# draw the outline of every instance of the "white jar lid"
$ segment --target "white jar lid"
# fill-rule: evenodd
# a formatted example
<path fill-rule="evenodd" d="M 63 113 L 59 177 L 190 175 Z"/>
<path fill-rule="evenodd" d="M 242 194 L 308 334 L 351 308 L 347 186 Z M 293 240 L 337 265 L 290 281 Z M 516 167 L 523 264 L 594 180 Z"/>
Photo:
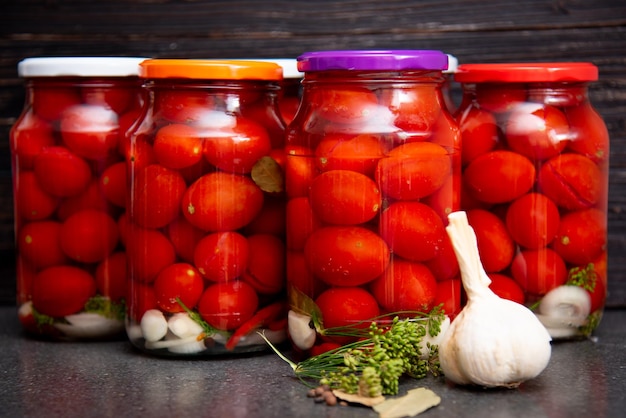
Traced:
<path fill-rule="evenodd" d="M 93 77 L 116 77 L 137 76 L 139 71 L 139 64 L 147 58 L 136 57 L 38 57 L 24 59 L 18 63 L 18 75 L 21 77 L 60 77 L 64 76 Z"/>
<path fill-rule="evenodd" d="M 245 60 L 252 61 L 269 62 L 274 63 L 282 67 L 283 71 L 283 78 L 286 79 L 303 78 L 304 73 L 297 70 L 297 59 L 285 58 L 267 59 L 269 58 L 245 58 Z"/>
<path fill-rule="evenodd" d="M 448 69 L 443 71 L 443 73 L 448 74 L 453 74 L 456 72 L 458 65 L 458 59 L 454 56 L 450 54 L 447 54 L 448 58 Z"/>

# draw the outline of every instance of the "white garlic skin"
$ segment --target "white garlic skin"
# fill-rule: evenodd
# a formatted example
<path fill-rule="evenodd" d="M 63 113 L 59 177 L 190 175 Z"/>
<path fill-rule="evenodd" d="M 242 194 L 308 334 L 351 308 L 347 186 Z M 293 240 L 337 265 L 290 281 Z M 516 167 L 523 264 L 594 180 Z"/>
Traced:
<path fill-rule="evenodd" d="M 486 387 L 516 387 L 521 383 L 537 376 L 547 367 L 551 354 L 551 336 L 536 316 L 527 307 L 512 301 L 500 298 L 488 288 L 491 281 L 484 270 L 480 260 L 475 233 L 468 223 L 466 213 L 461 211 L 449 214 L 449 224 L 446 229 L 451 239 L 460 268 L 463 285 L 468 297 L 467 303 L 445 333 L 439 346 L 439 358 L 442 370 L 447 379 L 459 384 L 467 385 L 471 384 Z"/>

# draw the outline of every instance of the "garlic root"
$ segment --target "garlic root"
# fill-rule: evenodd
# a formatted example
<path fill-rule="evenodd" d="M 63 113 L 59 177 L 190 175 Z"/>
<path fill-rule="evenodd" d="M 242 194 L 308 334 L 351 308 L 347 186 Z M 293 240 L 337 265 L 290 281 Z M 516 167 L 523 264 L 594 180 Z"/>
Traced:
<path fill-rule="evenodd" d="M 451 239 L 460 267 L 463 285 L 468 297 L 467 303 L 445 333 L 439 346 L 439 356 L 441 367 L 447 379 L 459 384 L 471 384 L 487 387 L 516 387 L 522 382 L 533 378 L 540 374 L 548 364 L 551 354 L 551 337 L 546 329 L 535 315 L 525 306 L 499 297 L 489 289 L 490 280 L 482 266 L 477 247 L 476 235 L 468 222 L 466 212 L 453 212 L 448 216 L 449 222 L 446 230 Z"/>

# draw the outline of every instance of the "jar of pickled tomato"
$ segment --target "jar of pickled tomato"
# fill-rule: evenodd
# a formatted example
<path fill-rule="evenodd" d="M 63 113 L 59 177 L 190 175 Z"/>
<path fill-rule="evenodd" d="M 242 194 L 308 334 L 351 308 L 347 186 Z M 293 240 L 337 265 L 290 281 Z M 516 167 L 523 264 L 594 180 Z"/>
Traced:
<path fill-rule="evenodd" d="M 492 281 L 491 288 L 499 295 L 530 306 L 554 338 L 576 338 L 590 335 L 600 321 L 607 291 L 607 217 L 609 154 L 609 138 L 605 124 L 590 102 L 588 95 L 588 84 L 598 79 L 598 68 L 589 62 L 553 63 L 465 64 L 459 66 L 455 78 L 463 87 L 463 101 L 456 115 L 462 134 L 463 193 L 461 203 L 476 234 L 482 262 Z"/>
<path fill-rule="evenodd" d="M 17 301 L 19 305 L 19 318 L 26 332 L 32 335 L 76 340 L 123 336 L 126 287 L 126 263 L 118 223 L 126 208 L 126 177 L 125 158 L 128 148 L 124 133 L 139 114 L 143 104 L 141 85 L 138 76 L 139 64 L 144 58 L 114 57 L 27 58 L 18 64 L 18 75 L 25 79 L 26 99 L 24 110 L 10 132 L 10 144 L 13 174 L 16 243 Z"/>
<path fill-rule="evenodd" d="M 126 213 L 122 237 L 129 263 L 129 298 L 127 316 L 127 334 L 133 345 L 146 352 L 163 356 L 198 356 L 257 351 L 269 347 L 256 331 L 263 329 L 268 340 L 278 344 L 286 339 L 284 183 L 281 165 L 284 161 L 284 123 L 278 113 L 277 103 L 282 75 L 281 67 L 273 63 L 242 61 L 153 59 L 142 62 L 139 73 L 150 98 L 145 112 L 129 134 L 131 144 L 129 209 Z"/>
<path fill-rule="evenodd" d="M 298 69 L 304 72 L 302 102 L 294 120 L 288 127 L 286 137 L 287 249 L 287 277 L 290 308 L 288 324 L 292 344 L 306 355 L 350 341 L 343 335 L 345 327 L 365 330 L 373 319 L 395 313 L 428 312 L 443 302 L 446 314 L 453 315 L 460 310 L 460 280 L 458 265 L 445 228 L 448 213 L 459 209 L 460 191 L 460 134 L 457 124 L 445 106 L 441 88 L 448 62 L 447 54 L 432 50 L 357 50 L 308 52 L 298 57 Z"/>

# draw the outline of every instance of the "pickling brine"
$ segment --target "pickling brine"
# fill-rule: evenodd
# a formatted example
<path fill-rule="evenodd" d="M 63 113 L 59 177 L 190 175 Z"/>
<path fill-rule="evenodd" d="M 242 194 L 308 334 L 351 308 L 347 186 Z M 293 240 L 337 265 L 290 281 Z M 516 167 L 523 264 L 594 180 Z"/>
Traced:
<path fill-rule="evenodd" d="M 564 339 L 591 335 L 601 318 L 607 289 L 607 218 L 609 155 L 609 136 L 602 118 L 593 108 L 588 97 L 588 84 L 598 79 L 597 67 L 589 63 L 520 63 L 516 64 L 462 64 L 454 76 L 463 86 L 463 101 L 456 114 L 462 137 L 463 191 L 461 205 L 477 235 L 481 259 L 492 281 L 491 286 L 496 293 L 529 306 L 546 326 L 553 338 Z"/>
<path fill-rule="evenodd" d="M 448 213 L 459 209 L 460 189 L 460 136 L 457 124 L 445 107 L 441 90 L 448 59 L 445 53 L 437 51 L 326 51 L 306 53 L 299 57 L 299 69 L 304 72 L 302 102 L 294 121 L 288 126 L 286 150 L 287 236 L 287 279 L 290 291 L 290 335 L 295 347 L 309 354 L 319 352 L 319 347 L 350 342 L 350 338 L 331 336 L 332 330 L 347 327 L 367 328 L 371 322 L 391 313 L 428 312 L 440 303 L 451 317 L 460 310 L 460 283 L 458 265 L 445 228 Z M 317 336 L 305 330 L 311 320 L 316 324 Z"/>
<path fill-rule="evenodd" d="M 26 103 L 23 113 L 11 130 L 10 139 L 14 187 L 15 226 L 17 257 L 17 301 L 19 305 L 19 318 L 27 334 L 58 339 L 86 340 L 123 336 L 126 293 L 126 259 L 120 239 L 119 221 L 126 208 L 126 175 L 125 160 L 128 151 L 125 132 L 140 114 L 144 101 L 138 74 L 139 64 L 144 58 L 106 57 L 59 57 L 55 58 L 29 58 L 19 62 L 18 73 L 26 82 Z"/>
<path fill-rule="evenodd" d="M 142 62 L 140 74 L 150 98 L 146 111 L 130 133 L 129 206 L 124 218 L 122 234 L 129 266 L 129 292 L 127 334 L 135 346 L 148 353 L 166 356 L 199 356 L 264 350 L 269 347 L 256 332 L 262 329 L 270 341 L 278 343 L 286 339 L 284 186 L 281 166 L 284 162 L 284 123 L 278 114 L 277 105 L 282 69 L 278 64 L 252 61 L 184 60 L 155 59 Z"/>

